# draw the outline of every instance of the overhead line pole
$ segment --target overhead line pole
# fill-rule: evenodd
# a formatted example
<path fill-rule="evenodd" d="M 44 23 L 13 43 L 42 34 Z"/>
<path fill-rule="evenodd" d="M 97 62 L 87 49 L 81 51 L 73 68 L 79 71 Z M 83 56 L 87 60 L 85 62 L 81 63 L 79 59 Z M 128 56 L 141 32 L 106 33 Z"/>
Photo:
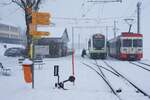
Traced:
<path fill-rule="evenodd" d="M 80 51 L 80 33 L 78 33 L 78 48 Z"/>
<path fill-rule="evenodd" d="M 141 9 L 141 2 L 138 2 L 137 5 L 137 33 L 140 33 L 140 23 L 141 19 L 140 21 Z"/>
<path fill-rule="evenodd" d="M 108 28 L 110 27 L 106 26 L 106 50 L 108 53 L 108 47 L 107 49 L 108 43 L 107 45 L 108 37 Z M 107 52 L 106 55 L 108 56 Z"/>
<path fill-rule="evenodd" d="M 114 33 L 114 37 L 116 37 L 117 31 L 118 29 L 116 23 L 117 25 L 117 21 L 115 19 L 114 24 L 114 28 L 113 29 Z"/>

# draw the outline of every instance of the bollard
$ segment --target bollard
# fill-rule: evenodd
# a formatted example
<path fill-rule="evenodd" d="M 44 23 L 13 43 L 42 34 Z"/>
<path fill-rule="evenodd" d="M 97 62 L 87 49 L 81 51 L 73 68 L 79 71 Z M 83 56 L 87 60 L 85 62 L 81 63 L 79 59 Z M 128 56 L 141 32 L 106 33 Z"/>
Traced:
<path fill-rule="evenodd" d="M 31 83 L 32 81 L 32 70 L 31 72 L 32 61 L 28 59 L 26 59 L 24 60 L 22 65 L 23 65 L 24 79 L 26 83 Z"/>

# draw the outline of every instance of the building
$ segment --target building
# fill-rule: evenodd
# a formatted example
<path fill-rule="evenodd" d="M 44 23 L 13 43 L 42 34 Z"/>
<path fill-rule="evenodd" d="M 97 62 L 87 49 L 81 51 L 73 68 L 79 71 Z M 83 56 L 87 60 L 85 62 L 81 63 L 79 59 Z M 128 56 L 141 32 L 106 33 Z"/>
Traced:
<path fill-rule="evenodd" d="M 10 23 L 5 23 L 7 22 L 0 21 L 0 43 L 4 43 L 15 44 L 20 44 L 22 41 L 20 33 L 20 31 L 19 27 Z"/>
<path fill-rule="evenodd" d="M 67 52 L 68 48 L 68 44 L 69 40 L 67 29 L 68 28 L 51 28 L 50 31 L 51 34 L 48 36 L 42 38 L 38 40 L 38 41 L 35 46 L 35 54 L 38 55 L 42 55 L 48 57 L 57 57 L 66 56 L 68 51 Z"/>

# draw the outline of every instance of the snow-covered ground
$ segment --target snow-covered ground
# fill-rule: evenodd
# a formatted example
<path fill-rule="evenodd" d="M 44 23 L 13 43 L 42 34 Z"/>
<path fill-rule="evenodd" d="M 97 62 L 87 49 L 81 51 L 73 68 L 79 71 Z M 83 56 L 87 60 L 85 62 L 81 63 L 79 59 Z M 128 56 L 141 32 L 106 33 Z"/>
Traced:
<path fill-rule="evenodd" d="M 97 75 L 93 70 L 91 70 L 84 65 L 83 66 L 82 62 L 87 63 L 93 66 L 92 64 L 94 61 L 86 57 L 87 58 L 82 58 L 80 57 L 80 53 L 78 50 L 75 55 L 75 74 L 76 80 L 74 84 L 72 83 L 66 83 L 64 87 L 70 90 L 64 90 L 55 88 L 54 85 L 57 81 L 57 77 L 54 76 L 54 69 L 54 65 L 59 65 L 60 82 L 61 81 L 67 80 L 69 76 L 72 75 L 72 63 L 71 56 L 64 57 L 58 58 L 44 59 L 44 64 L 41 70 L 37 67 L 39 66 L 35 66 L 35 87 L 36 88 L 32 89 L 32 84 L 27 84 L 24 80 L 22 66 L 18 64 L 18 58 L 0 56 L 0 62 L 2 62 L 5 68 L 6 67 L 12 68 L 11 69 L 11 76 L 4 76 L 0 73 L 0 99 L 3 100 L 34 100 L 32 99 L 39 100 L 92 100 L 118 100 L 118 98 L 114 95 L 113 95 L 111 91 L 102 78 Z M 108 58 L 106 61 L 110 64 L 121 73 L 124 75 L 150 95 L 150 91 L 149 89 L 150 87 L 149 82 L 150 84 L 150 80 L 148 77 L 150 73 L 137 67 L 132 65 L 125 61 L 119 61 L 114 59 Z M 149 98 L 139 93 L 134 92 L 136 91 L 136 90 L 123 80 L 119 78 L 104 70 L 103 70 L 105 74 L 109 81 L 116 90 L 120 88 L 122 91 L 119 95 L 122 99 L 123 100 L 148 100 Z M 98 60 L 98 64 L 103 66 L 106 67 L 102 61 Z M 150 63 L 149 59 L 143 59 L 144 62 Z"/>
<path fill-rule="evenodd" d="M 71 56 L 63 57 L 62 58 L 44 59 L 44 64 L 42 69 L 38 69 L 38 66 L 35 66 L 35 89 L 31 89 L 32 85 L 25 83 L 23 73 L 22 66 L 18 64 L 18 58 L 6 57 L 3 55 L 6 49 L 4 46 L 5 44 L 0 45 L 0 61 L 5 67 L 9 67 L 11 70 L 11 76 L 2 76 L 0 68 L 0 100 L 55 100 L 103 100 L 119 100 L 111 92 L 111 91 L 102 78 L 98 76 L 95 72 L 91 70 L 81 63 L 83 62 L 87 63 L 93 66 L 94 61 L 88 58 L 84 58 L 84 59 L 80 57 L 80 52 L 77 51 L 75 55 L 75 75 L 76 79 L 75 84 L 69 83 L 65 84 L 65 88 L 67 88 L 70 90 L 55 89 L 54 85 L 57 79 L 53 74 L 53 69 L 54 65 L 60 65 L 60 80 L 62 81 L 68 78 L 72 73 L 72 67 Z M 150 46 L 148 45 L 149 41 L 149 19 L 150 15 L 149 12 L 150 8 L 149 6 L 150 0 L 122 0 L 122 3 L 110 3 L 106 5 L 100 4 L 86 3 L 87 0 L 68 0 L 66 3 L 66 0 L 42 0 L 44 1 L 40 7 L 40 11 L 44 11 L 49 12 L 52 16 L 52 22 L 57 26 L 70 27 L 70 30 L 68 30 L 70 41 L 71 39 L 73 25 L 82 26 L 96 25 L 101 26 L 113 26 L 115 19 L 117 22 L 117 28 L 118 29 L 117 35 L 124 31 L 128 31 L 128 25 L 122 20 L 136 15 L 136 6 L 137 2 L 142 1 L 141 10 L 141 32 L 144 36 L 143 41 L 144 48 L 143 49 L 144 57 L 142 61 L 150 64 Z M 120 61 L 113 59 L 109 58 L 105 60 L 117 70 L 149 94 L 150 94 L 150 80 L 149 78 L 150 72 L 146 71 L 135 66 L 125 61 Z M 21 8 L 19 10 L 17 5 L 13 3 L 8 6 L 6 1 L 12 1 L 10 0 L 0 0 L 0 14 L 1 12 L 0 20 L 3 20 L 5 24 L 15 23 L 12 26 L 16 25 L 25 30 L 24 14 Z M 122 92 L 118 95 L 124 100 L 148 100 L 148 98 L 140 94 L 136 93 L 134 88 L 130 86 L 127 82 L 119 78 L 104 70 L 103 70 L 105 74 L 109 81 L 115 89 L 121 88 Z M 77 47 L 85 47 L 81 45 L 82 42 L 87 41 L 88 35 L 99 31 L 105 34 L 105 28 L 92 28 L 94 29 L 89 28 L 77 29 L 79 28 L 74 29 L 75 37 L 75 42 L 79 41 L 81 37 L 80 46 Z M 84 19 L 85 18 L 96 18 L 96 21 L 87 21 L 75 20 L 74 18 L 80 19 L 80 17 Z M 113 30 L 109 28 L 108 33 L 108 38 L 113 37 Z M 107 67 L 103 62 L 99 60 L 97 64 Z M 132 31 L 136 32 L 136 21 L 133 26 Z M 7 44 L 7 48 L 17 46 L 13 45 Z M 105 18 L 109 18 L 108 21 L 104 19 Z M 122 18 L 115 18 L 117 17 L 124 17 Z"/>

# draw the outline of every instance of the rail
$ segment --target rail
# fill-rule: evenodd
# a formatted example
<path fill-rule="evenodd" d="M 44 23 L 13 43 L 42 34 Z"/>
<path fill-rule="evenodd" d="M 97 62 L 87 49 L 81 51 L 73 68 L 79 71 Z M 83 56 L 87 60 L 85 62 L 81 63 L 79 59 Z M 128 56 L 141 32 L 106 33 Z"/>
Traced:
<path fill-rule="evenodd" d="M 150 66 L 150 64 L 145 63 L 141 62 L 137 62 L 139 63 L 147 66 Z"/>
<path fill-rule="evenodd" d="M 150 69 L 148 69 L 138 64 L 134 63 L 130 61 L 129 62 L 129 63 L 134 65 L 145 70 L 150 72 Z"/>
<path fill-rule="evenodd" d="M 83 64 L 87 67 L 94 71 L 101 77 L 111 90 L 114 95 L 120 100 L 122 100 L 120 97 L 113 88 L 109 82 L 104 75 L 102 75 L 95 69 L 91 66 L 85 63 L 81 63 Z"/>
<path fill-rule="evenodd" d="M 105 61 L 103 60 L 104 63 L 115 72 L 121 77 L 125 80 L 136 89 L 142 94 L 145 96 L 148 96 L 146 97 L 150 98 L 150 95 L 148 94 L 143 90 L 139 88 L 139 87 L 129 80 L 124 76 L 121 74 L 115 69 Z"/>

